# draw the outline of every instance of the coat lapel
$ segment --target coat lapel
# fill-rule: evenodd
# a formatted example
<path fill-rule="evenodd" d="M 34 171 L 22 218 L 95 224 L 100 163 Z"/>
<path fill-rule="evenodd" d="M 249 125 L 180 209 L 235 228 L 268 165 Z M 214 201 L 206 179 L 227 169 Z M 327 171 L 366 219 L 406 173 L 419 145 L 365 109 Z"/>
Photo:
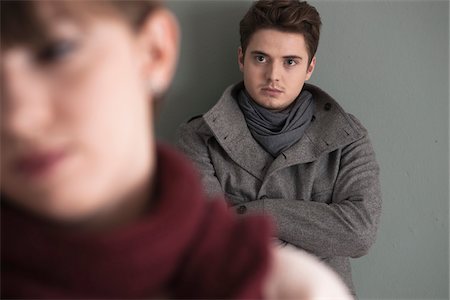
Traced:
<path fill-rule="evenodd" d="M 267 172 L 267 176 L 280 169 L 288 167 L 292 165 L 307 163 L 317 160 L 323 153 L 328 153 L 349 144 L 363 136 L 362 132 L 350 118 L 340 105 L 329 95 L 317 87 L 309 84 L 305 84 L 304 88 L 311 92 L 313 95 L 316 106 L 313 120 L 302 138 L 298 142 L 278 156 L 270 167 Z"/>
<path fill-rule="evenodd" d="M 267 170 L 267 166 L 272 165 L 273 157 L 268 153 L 255 141 L 250 132 L 238 104 L 232 94 L 233 86 L 229 86 L 225 91 L 218 103 L 203 116 L 205 121 L 212 131 L 219 143 L 233 161 L 254 176 L 262 181 Z"/>

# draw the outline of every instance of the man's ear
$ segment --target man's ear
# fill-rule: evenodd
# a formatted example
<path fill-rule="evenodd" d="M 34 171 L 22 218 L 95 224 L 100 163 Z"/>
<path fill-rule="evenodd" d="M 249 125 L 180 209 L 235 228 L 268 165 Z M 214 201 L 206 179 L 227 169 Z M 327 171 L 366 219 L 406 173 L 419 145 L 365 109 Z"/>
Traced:
<path fill-rule="evenodd" d="M 311 62 L 308 67 L 306 76 L 306 80 L 309 80 L 315 68 L 316 62 L 316 57 L 314 56 L 311 61 Z"/>
<path fill-rule="evenodd" d="M 244 64 L 244 54 L 241 46 L 240 48 L 239 46 L 238 51 L 238 62 L 240 71 L 243 72 Z"/>
<path fill-rule="evenodd" d="M 138 41 L 143 54 L 142 65 L 142 69 L 143 79 L 154 96 L 158 96 L 165 92 L 170 85 L 175 71 L 178 59 L 179 43 L 179 28 L 176 19 L 172 13 L 166 9 L 158 9 L 149 14 L 138 33 Z"/>

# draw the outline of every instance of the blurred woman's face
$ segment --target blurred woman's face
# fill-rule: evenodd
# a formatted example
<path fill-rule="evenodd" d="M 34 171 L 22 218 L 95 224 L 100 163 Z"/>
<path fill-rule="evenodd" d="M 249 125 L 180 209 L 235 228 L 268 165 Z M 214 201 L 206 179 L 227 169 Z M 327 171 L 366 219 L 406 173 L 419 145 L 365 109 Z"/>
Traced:
<path fill-rule="evenodd" d="M 150 48 L 151 38 L 134 33 L 125 22 L 111 18 L 97 18 L 82 26 L 68 18 L 62 18 L 50 9 L 44 11 L 52 40 L 44 49 L 35 50 L 22 46 L 2 50 L 1 65 L 2 94 L 1 99 L 1 189 L 8 199 L 17 205 L 47 218 L 63 221 L 77 221 L 106 212 L 140 191 L 148 184 L 154 169 L 154 145 L 152 111 L 152 97 L 148 87 L 151 81 L 168 79 L 152 78 L 152 64 L 159 61 L 152 60 Z"/>

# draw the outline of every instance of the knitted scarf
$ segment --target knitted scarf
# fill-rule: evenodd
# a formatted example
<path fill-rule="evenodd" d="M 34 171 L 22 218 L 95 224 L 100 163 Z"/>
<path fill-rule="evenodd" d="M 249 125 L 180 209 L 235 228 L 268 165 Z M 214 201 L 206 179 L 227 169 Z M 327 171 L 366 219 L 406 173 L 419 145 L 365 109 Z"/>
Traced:
<path fill-rule="evenodd" d="M 256 103 L 243 88 L 238 95 L 238 103 L 243 113 L 248 127 L 252 135 L 261 146 L 275 158 L 283 151 L 287 149 L 299 140 L 303 135 L 306 129 L 310 123 L 314 112 L 314 103 L 312 94 L 304 89 L 289 107 L 281 111 L 276 111 L 270 110 Z"/>
<path fill-rule="evenodd" d="M 158 146 L 156 188 L 153 198 L 154 209 L 145 217 L 120 228 L 96 233 L 70 233 L 45 222 L 5 203 L 5 198 L 1 202 L 1 299 L 19 298 L 28 299 L 144 299 L 154 298 L 211 299 L 251 299 L 260 298 L 270 262 L 269 244 L 272 229 L 265 219 L 254 216 L 249 219 L 235 219 L 228 210 L 224 201 L 205 201 L 200 182 L 190 163 L 177 153 L 167 147 Z"/>

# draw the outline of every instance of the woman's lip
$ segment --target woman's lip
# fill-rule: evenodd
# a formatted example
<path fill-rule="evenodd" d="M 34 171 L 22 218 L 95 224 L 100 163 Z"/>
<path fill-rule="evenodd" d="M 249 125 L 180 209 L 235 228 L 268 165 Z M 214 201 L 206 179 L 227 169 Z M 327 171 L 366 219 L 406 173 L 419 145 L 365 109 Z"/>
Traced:
<path fill-rule="evenodd" d="M 16 161 L 15 167 L 18 172 L 26 176 L 33 177 L 45 175 L 49 172 L 65 158 L 66 152 L 62 150 L 55 150 L 57 151 L 38 152 L 23 156 Z"/>

